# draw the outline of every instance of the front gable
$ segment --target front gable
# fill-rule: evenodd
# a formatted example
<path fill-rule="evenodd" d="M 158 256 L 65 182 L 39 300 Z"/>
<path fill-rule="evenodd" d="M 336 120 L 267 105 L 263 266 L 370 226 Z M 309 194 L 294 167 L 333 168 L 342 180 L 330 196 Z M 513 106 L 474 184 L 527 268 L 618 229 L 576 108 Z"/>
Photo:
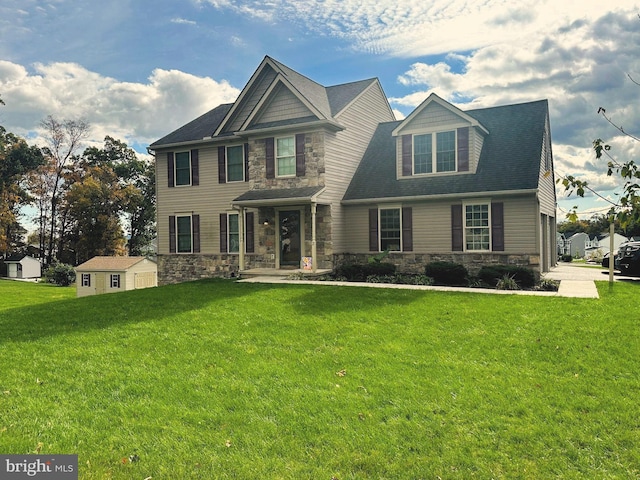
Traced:
<path fill-rule="evenodd" d="M 319 116 L 317 110 L 304 99 L 302 99 L 292 91 L 280 80 L 274 82 L 255 108 L 254 112 L 250 115 L 242 126 L 241 130 L 256 128 L 263 126 L 267 126 L 290 120 L 301 119 L 318 120 Z"/>

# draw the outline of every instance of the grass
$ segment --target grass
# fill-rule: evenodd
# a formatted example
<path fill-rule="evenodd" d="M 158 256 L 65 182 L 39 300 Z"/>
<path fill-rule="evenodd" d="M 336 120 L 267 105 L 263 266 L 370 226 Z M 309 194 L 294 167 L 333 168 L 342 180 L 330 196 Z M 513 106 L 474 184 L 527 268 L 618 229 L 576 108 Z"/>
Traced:
<path fill-rule="evenodd" d="M 76 300 L 75 290 L 0 280 L 0 453 L 78 453 L 81 479 L 334 479 L 637 478 L 640 474 L 640 355 L 640 317 L 636 305 L 638 287 L 632 284 L 597 282 L 601 299 L 575 299 L 306 285 L 260 285 L 211 280 Z"/>

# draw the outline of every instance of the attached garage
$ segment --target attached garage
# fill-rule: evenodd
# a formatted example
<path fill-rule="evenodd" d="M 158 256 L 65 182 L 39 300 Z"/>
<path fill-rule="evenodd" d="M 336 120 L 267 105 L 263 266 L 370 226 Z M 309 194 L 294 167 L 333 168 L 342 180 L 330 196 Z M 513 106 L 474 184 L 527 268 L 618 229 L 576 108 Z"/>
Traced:
<path fill-rule="evenodd" d="M 157 286 L 157 263 L 145 257 L 96 256 L 76 268 L 77 297 L 147 288 Z"/>

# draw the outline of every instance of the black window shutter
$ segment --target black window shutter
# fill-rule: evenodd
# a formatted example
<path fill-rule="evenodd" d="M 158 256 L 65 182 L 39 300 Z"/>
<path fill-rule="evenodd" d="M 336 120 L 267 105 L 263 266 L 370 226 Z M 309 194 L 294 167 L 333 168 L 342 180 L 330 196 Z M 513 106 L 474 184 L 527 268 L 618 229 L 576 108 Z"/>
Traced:
<path fill-rule="evenodd" d="M 274 145 L 274 137 L 270 137 L 265 139 L 265 146 L 266 168 L 266 178 L 275 178 L 275 168 Z"/>
<path fill-rule="evenodd" d="M 200 253 L 200 224 L 199 215 L 193 214 L 191 219 L 192 221 L 192 237 L 193 253 Z"/>
<path fill-rule="evenodd" d="M 220 253 L 228 253 L 227 240 L 227 214 L 223 213 L 220 216 Z"/>
<path fill-rule="evenodd" d="M 492 247 L 492 251 L 504 251 L 505 247 L 504 242 L 504 210 L 502 202 L 491 203 L 491 225 Z"/>
<path fill-rule="evenodd" d="M 191 176 L 192 174 L 191 185 L 194 186 L 199 185 L 199 153 L 198 149 L 191 149 Z"/>
<path fill-rule="evenodd" d="M 296 160 L 296 176 L 300 177 L 305 175 L 306 171 L 305 166 L 305 134 L 296 134 L 295 138 Z"/>
<path fill-rule="evenodd" d="M 243 149 L 244 157 L 244 165 L 245 173 L 244 177 L 245 182 L 249 182 L 249 145 L 248 143 L 244 143 Z"/>
<path fill-rule="evenodd" d="M 218 146 L 218 163 L 219 183 L 226 183 L 226 157 L 225 159 L 226 151 L 226 147 L 222 146 Z"/>
<path fill-rule="evenodd" d="M 462 127 L 457 129 L 458 143 L 458 171 L 469 171 L 469 127 Z"/>
<path fill-rule="evenodd" d="M 412 207 L 402 207 L 402 250 L 408 252 L 413 251 L 412 223 Z"/>
<path fill-rule="evenodd" d="M 172 152 L 168 152 L 167 155 L 168 177 L 168 187 L 171 188 L 175 186 L 175 182 L 174 171 L 175 170 L 174 163 L 174 153 Z"/>
<path fill-rule="evenodd" d="M 463 226 L 462 205 L 451 205 L 451 220 L 452 242 L 452 251 L 463 251 Z"/>
<path fill-rule="evenodd" d="M 169 216 L 169 252 L 172 253 L 176 253 L 176 217 L 174 216 Z"/>
<path fill-rule="evenodd" d="M 413 171 L 412 164 L 412 135 L 402 135 L 402 176 L 411 176 Z"/>
<path fill-rule="evenodd" d="M 369 251 L 379 251 L 378 232 L 378 209 L 374 208 L 369 210 Z"/>
<path fill-rule="evenodd" d="M 246 212 L 245 220 L 246 234 L 246 240 L 245 253 L 254 253 L 254 212 Z"/>

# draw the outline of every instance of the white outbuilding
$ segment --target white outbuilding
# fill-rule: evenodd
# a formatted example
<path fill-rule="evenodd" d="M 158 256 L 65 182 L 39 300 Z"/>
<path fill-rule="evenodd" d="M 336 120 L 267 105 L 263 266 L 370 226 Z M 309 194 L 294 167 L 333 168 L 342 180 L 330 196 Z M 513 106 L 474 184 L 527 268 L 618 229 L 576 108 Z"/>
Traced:
<path fill-rule="evenodd" d="M 7 277 L 10 278 L 22 279 L 39 278 L 41 277 L 41 265 L 38 259 L 25 255 L 11 256 L 4 260 L 4 262 L 7 268 Z"/>
<path fill-rule="evenodd" d="M 97 256 L 76 267 L 77 297 L 108 293 L 113 293 L 157 286 L 157 263 L 145 257 L 105 256 Z"/>

